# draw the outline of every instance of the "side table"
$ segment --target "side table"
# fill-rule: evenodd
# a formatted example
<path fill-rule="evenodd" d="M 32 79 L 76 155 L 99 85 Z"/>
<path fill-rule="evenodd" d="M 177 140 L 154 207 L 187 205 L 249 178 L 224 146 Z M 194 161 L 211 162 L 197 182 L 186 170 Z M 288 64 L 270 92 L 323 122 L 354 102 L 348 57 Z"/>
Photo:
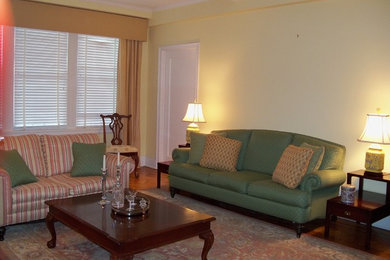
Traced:
<path fill-rule="evenodd" d="M 390 194 L 389 190 L 390 186 L 390 173 L 385 173 L 381 176 L 368 174 L 363 170 L 360 170 L 347 173 L 347 183 L 350 184 L 353 176 L 359 178 L 359 187 L 358 196 L 355 196 L 354 202 L 350 204 L 343 203 L 340 196 L 328 200 L 327 203 L 326 213 L 325 230 L 324 236 L 328 239 L 329 235 L 330 223 L 332 216 L 338 216 L 360 222 L 366 223 L 366 229 L 365 248 L 370 250 L 371 231 L 372 223 L 373 223 L 390 215 Z M 363 190 L 364 179 L 367 179 L 385 182 L 387 186 L 386 191 L 386 195 L 372 192 L 364 191 Z"/>
<path fill-rule="evenodd" d="M 163 162 L 158 162 L 157 165 L 157 188 L 160 188 L 161 184 L 161 173 L 168 173 L 169 170 L 169 166 L 172 161 L 165 161 Z M 185 143 L 187 144 L 179 144 L 178 147 L 181 148 L 189 148 L 191 147 L 189 143 Z"/>
<path fill-rule="evenodd" d="M 168 173 L 169 169 L 169 166 L 172 161 L 165 161 L 163 162 L 158 162 L 157 167 L 157 188 L 160 188 L 161 184 L 161 173 Z"/>

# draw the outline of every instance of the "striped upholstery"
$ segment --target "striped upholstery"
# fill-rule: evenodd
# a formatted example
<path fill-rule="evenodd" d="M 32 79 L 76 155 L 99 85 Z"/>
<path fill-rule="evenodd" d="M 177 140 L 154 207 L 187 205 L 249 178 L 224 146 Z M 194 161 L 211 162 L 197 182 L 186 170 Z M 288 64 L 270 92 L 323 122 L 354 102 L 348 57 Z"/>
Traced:
<path fill-rule="evenodd" d="M 64 174 L 62 174 L 50 177 L 52 181 L 57 183 L 66 187 L 67 193 L 70 196 L 77 196 L 91 194 L 101 192 L 102 188 L 101 183 L 102 177 L 98 176 L 78 177 L 71 177 L 69 172 Z M 112 189 L 115 183 L 115 179 L 111 177 L 107 177 L 106 186 L 106 190 Z"/>
<path fill-rule="evenodd" d="M 46 172 L 47 176 L 51 176 L 63 173 L 70 172 L 72 168 L 73 159 L 72 150 L 72 142 L 96 144 L 100 142 L 100 137 L 96 134 L 76 134 L 74 135 L 43 135 L 40 137 L 45 158 L 46 168 Z"/>
<path fill-rule="evenodd" d="M 101 192 L 101 176 L 75 177 L 71 177 L 69 173 L 71 169 L 73 160 L 71 147 L 73 142 L 90 143 L 99 143 L 99 136 L 96 134 L 81 134 L 79 135 L 73 135 L 53 136 L 45 135 L 40 137 L 32 135 L 30 136 L 10 137 L 0 143 L 0 148 L 7 140 L 7 149 L 10 147 L 20 147 L 21 154 L 26 153 L 25 161 L 32 160 L 34 155 L 37 161 L 31 162 L 34 167 L 37 167 L 38 157 L 42 156 L 41 174 L 38 178 L 38 182 L 17 186 L 11 189 L 11 184 L 9 176 L 6 171 L 0 168 L 0 227 L 7 225 L 21 223 L 45 218 L 48 212 L 48 207 L 44 202 L 47 200 L 84 195 Z M 133 159 L 130 157 L 120 156 L 121 172 L 120 180 L 124 187 L 128 187 L 129 179 L 129 173 L 133 171 L 135 166 Z M 107 154 L 107 190 L 112 189 L 115 184 L 117 155 L 115 154 Z M 43 157 L 47 156 L 47 178 L 44 170 Z M 37 140 L 42 141 L 41 146 L 38 145 Z"/>
<path fill-rule="evenodd" d="M 129 187 L 129 174 L 133 171 L 135 167 L 135 163 L 131 157 L 121 156 L 120 155 L 121 175 L 120 181 L 124 187 Z M 114 154 L 108 153 L 106 158 L 107 168 L 107 174 L 112 177 L 116 178 L 116 172 L 117 154 Z"/>
<path fill-rule="evenodd" d="M 5 170 L 0 168 L 0 220 L 0 226 L 7 224 L 7 216 L 11 211 L 12 204 L 11 189 L 11 183 L 10 178 L 6 171 Z"/>
<path fill-rule="evenodd" d="M 44 207 L 44 201 L 50 199 L 54 199 L 66 197 L 68 196 L 67 190 L 64 186 L 59 183 L 55 182 L 52 178 L 42 177 L 38 177 L 39 181 L 37 182 L 24 185 L 17 186 L 12 189 L 12 213 L 21 212 L 25 212 L 34 209 L 39 209 Z"/>
<path fill-rule="evenodd" d="M 45 171 L 44 158 L 41 147 L 39 137 L 38 135 L 23 135 L 21 136 L 9 136 L 5 137 L 3 142 L 4 144 L 4 150 L 17 150 L 28 166 L 33 174 L 33 175 L 38 176 L 45 176 Z"/>

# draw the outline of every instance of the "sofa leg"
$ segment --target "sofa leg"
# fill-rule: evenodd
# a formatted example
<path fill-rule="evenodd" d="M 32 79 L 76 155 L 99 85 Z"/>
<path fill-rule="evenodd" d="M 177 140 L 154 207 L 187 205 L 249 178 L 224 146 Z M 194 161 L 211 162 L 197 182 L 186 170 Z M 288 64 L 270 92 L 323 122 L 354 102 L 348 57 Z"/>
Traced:
<path fill-rule="evenodd" d="M 0 241 L 3 241 L 4 239 L 4 237 L 6 230 L 5 226 L 1 227 L 0 228 Z"/>
<path fill-rule="evenodd" d="M 296 234 L 297 238 L 300 238 L 303 231 L 303 229 L 304 225 L 302 224 L 298 224 L 300 223 L 296 224 Z"/>
<path fill-rule="evenodd" d="M 173 199 L 176 193 L 176 189 L 172 187 L 170 187 L 170 194 Z"/>

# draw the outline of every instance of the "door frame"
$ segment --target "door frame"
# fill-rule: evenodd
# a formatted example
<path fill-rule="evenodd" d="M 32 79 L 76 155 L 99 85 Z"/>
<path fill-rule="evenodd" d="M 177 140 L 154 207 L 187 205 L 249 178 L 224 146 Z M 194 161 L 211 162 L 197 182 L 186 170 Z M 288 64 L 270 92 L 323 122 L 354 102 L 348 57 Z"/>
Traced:
<path fill-rule="evenodd" d="M 170 96 L 171 76 L 172 63 L 167 57 L 168 52 L 174 49 L 186 47 L 194 47 L 196 50 L 198 59 L 197 80 L 196 88 L 194 93 L 194 97 L 197 101 L 198 96 L 199 86 L 199 68 L 200 42 L 194 42 L 190 43 L 179 44 L 164 46 L 159 48 L 158 71 L 158 82 L 157 89 L 158 87 L 157 100 L 157 117 L 156 140 L 156 162 L 161 161 L 164 154 L 170 153 L 172 151 L 163 151 L 164 147 L 163 143 L 169 136 L 170 128 L 169 130 L 170 121 L 169 117 L 170 113 L 169 109 L 171 104 Z M 166 145 L 165 150 L 170 148 Z"/>

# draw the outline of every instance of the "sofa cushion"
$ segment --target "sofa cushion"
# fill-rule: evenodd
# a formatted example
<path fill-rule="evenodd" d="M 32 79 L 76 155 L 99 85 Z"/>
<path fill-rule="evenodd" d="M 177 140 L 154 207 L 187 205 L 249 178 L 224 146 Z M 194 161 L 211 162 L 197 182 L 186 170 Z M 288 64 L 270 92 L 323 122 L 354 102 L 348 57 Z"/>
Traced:
<path fill-rule="evenodd" d="M 325 153 L 320 167 L 320 171 L 321 170 L 342 169 L 343 167 L 345 156 L 345 146 L 331 142 L 317 138 L 299 134 L 295 134 L 293 139 L 292 144 L 299 146 L 304 142 L 306 142 L 312 145 L 319 146 L 323 146 L 325 149 Z"/>
<path fill-rule="evenodd" d="M 200 164 L 201 166 L 219 170 L 236 171 L 236 167 L 242 143 L 240 141 L 216 135 L 209 135 L 206 137 L 206 141 Z"/>
<path fill-rule="evenodd" d="M 20 136 L 8 136 L 4 138 L 3 143 L 4 150 L 17 150 L 31 171 L 34 176 L 45 176 L 45 171 L 44 156 L 41 147 L 39 137 L 38 135 L 24 135 Z"/>
<path fill-rule="evenodd" d="M 101 170 L 103 166 L 103 156 L 105 155 L 106 147 L 106 143 L 90 144 L 86 144 L 73 142 L 72 147 L 72 151 L 74 159 L 71 174 L 72 177 L 89 176 L 101 176 L 102 174 Z"/>
<path fill-rule="evenodd" d="M 212 172 L 209 177 L 208 184 L 211 185 L 222 188 L 237 192 L 247 194 L 247 188 L 251 182 L 266 179 L 272 178 L 268 175 L 257 172 L 249 171 L 240 171 L 235 173 L 229 172 L 224 172 Z"/>
<path fill-rule="evenodd" d="M 226 137 L 237 140 L 242 142 L 242 144 L 236 167 L 237 170 L 242 170 L 244 169 L 243 165 L 247 147 L 252 131 L 253 130 L 243 130 L 240 129 L 236 130 L 216 130 L 211 132 L 217 134 L 218 134 L 222 132 L 226 133 Z"/>
<path fill-rule="evenodd" d="M 288 133 L 269 130 L 253 130 L 247 149 L 243 168 L 246 170 L 256 171 L 264 173 L 272 174 L 284 150 L 291 142 L 292 138 L 292 134 Z"/>
<path fill-rule="evenodd" d="M 96 134 L 76 134 L 74 135 L 44 135 L 40 136 L 43 149 L 45 156 L 45 160 L 47 172 L 47 176 L 51 176 L 63 173 L 68 173 L 71 171 L 73 162 L 72 149 L 72 142 L 96 144 L 100 142 L 100 137 Z"/>
<path fill-rule="evenodd" d="M 272 176 L 272 180 L 279 183 L 284 185 L 289 188 L 294 189 L 298 186 L 301 180 L 307 171 L 310 160 L 314 152 L 311 148 L 299 147 L 293 145 L 289 145 L 285 150 L 282 155 L 278 163 Z"/>
<path fill-rule="evenodd" d="M 196 165 L 185 163 L 172 162 L 169 167 L 169 175 L 176 176 L 187 179 L 207 184 L 210 173 L 215 172 L 215 170 L 207 168 L 206 168 Z"/>
<path fill-rule="evenodd" d="M 94 176 L 80 177 L 74 178 L 76 177 L 71 177 L 70 173 L 63 174 L 57 175 L 49 177 L 53 182 L 60 184 L 66 188 L 66 192 L 71 196 L 76 196 L 95 193 L 101 192 L 102 188 L 102 183 L 101 185 L 102 177 L 100 176 Z M 109 190 L 113 188 L 115 184 L 115 178 L 107 175 L 106 182 L 106 189 Z"/>
<path fill-rule="evenodd" d="M 4 169 L 8 172 L 11 182 L 11 187 L 13 187 L 24 184 L 32 183 L 37 181 L 37 178 L 33 175 L 23 159 L 16 150 L 11 150 L 7 151 L 3 150 L 0 150 L 0 168 Z"/>
<path fill-rule="evenodd" d="M 191 148 L 189 152 L 189 158 L 187 162 L 190 163 L 195 164 L 199 164 L 204 150 L 204 148 L 208 134 L 193 132 L 190 133 L 191 143 Z M 219 132 L 218 135 L 226 137 L 226 132 Z"/>
<path fill-rule="evenodd" d="M 12 212 L 19 212 L 28 211 L 32 209 L 39 209 L 44 207 L 44 200 L 56 199 L 66 197 L 69 195 L 65 186 L 61 183 L 53 181 L 53 179 L 45 177 L 38 177 L 38 181 L 33 183 L 28 184 L 19 186 L 12 189 Z M 23 216 L 28 219 L 28 216 Z"/>
<path fill-rule="evenodd" d="M 268 200 L 293 206 L 297 206 L 303 208 L 310 206 L 311 203 L 310 194 L 306 192 L 299 189 L 290 189 L 280 184 L 275 182 L 270 179 L 266 180 L 262 180 L 253 182 L 249 184 L 247 191 L 248 191 L 248 195 Z"/>
<path fill-rule="evenodd" d="M 300 147 L 305 147 L 313 150 L 313 155 L 309 163 L 308 170 L 307 168 L 307 173 L 311 173 L 319 170 L 321 164 L 324 156 L 325 150 L 326 149 L 322 146 L 317 146 L 311 145 L 305 142 L 301 144 Z"/>

